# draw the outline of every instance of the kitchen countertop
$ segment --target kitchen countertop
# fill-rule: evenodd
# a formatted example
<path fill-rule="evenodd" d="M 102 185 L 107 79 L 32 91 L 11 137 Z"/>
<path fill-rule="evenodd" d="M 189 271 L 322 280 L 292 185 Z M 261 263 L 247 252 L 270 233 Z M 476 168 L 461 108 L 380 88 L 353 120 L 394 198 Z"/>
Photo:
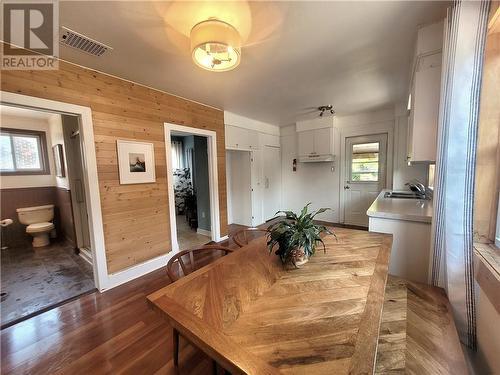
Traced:
<path fill-rule="evenodd" d="M 432 200 L 403 199 L 393 198 L 385 198 L 384 194 L 391 190 L 384 189 L 378 196 L 367 211 L 367 215 L 370 217 L 390 219 L 396 219 L 409 221 L 431 223 L 433 212 L 433 204 Z"/>

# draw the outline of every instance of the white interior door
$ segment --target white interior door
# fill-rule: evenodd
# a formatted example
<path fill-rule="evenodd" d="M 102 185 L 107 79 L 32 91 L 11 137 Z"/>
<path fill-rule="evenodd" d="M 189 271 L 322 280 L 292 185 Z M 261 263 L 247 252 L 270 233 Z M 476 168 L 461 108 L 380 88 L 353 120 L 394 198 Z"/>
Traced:
<path fill-rule="evenodd" d="M 368 218 L 366 211 L 386 184 L 387 156 L 387 134 L 370 135 L 346 138 L 345 150 L 346 160 L 344 182 L 344 222 L 351 225 L 368 226 Z"/>
<path fill-rule="evenodd" d="M 274 217 L 277 211 L 281 209 L 281 165 L 280 148 L 268 146 L 264 146 L 263 151 L 263 198 L 263 208 L 264 222 Z"/>
<path fill-rule="evenodd" d="M 231 220 L 230 224 L 238 224 L 248 226 L 252 226 L 252 202 L 251 179 L 251 153 L 247 151 L 226 151 L 229 155 L 227 167 L 230 178 L 228 182 L 228 205 L 230 205 Z"/>

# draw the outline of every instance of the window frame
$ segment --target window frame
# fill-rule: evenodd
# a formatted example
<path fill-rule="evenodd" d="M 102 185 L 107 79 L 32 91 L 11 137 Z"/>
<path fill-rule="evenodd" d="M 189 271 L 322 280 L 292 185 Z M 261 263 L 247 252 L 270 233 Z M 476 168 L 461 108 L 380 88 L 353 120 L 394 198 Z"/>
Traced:
<path fill-rule="evenodd" d="M 351 162 L 348 167 L 349 183 L 372 184 L 379 184 L 381 181 L 381 176 L 380 154 L 381 142 L 382 141 L 378 140 L 374 142 L 373 141 L 356 143 L 352 143 L 350 151 L 350 158 Z M 372 144 L 373 143 L 378 143 L 378 150 L 375 152 L 378 154 L 377 159 L 378 170 L 377 171 L 377 181 L 357 180 L 352 180 L 353 170 L 352 165 L 354 161 L 353 157 L 354 153 L 354 145 Z M 365 173 L 374 173 L 372 172 L 353 172 L 361 174 Z"/>
<path fill-rule="evenodd" d="M 40 149 L 39 154 L 41 169 L 33 170 L 22 170 L 6 171 L 0 170 L 0 176 L 12 176 L 35 175 L 50 175 L 50 169 L 47 146 L 46 133 L 45 131 L 31 130 L 26 129 L 8 128 L 2 127 L 0 130 L 0 135 L 5 133 L 9 135 L 11 140 L 11 148 L 12 146 L 12 137 L 13 135 L 37 137 L 39 142 Z M 14 164 L 15 162 L 15 158 L 14 151 L 12 148 L 12 154 L 14 158 Z"/>

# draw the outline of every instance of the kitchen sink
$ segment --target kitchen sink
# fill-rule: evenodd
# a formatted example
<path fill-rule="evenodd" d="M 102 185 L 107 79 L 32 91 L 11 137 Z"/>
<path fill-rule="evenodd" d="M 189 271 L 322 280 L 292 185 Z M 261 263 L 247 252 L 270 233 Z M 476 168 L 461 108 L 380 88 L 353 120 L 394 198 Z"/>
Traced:
<path fill-rule="evenodd" d="M 420 195 L 415 194 L 414 192 L 396 191 L 389 191 L 384 194 L 384 198 L 388 198 L 405 199 L 426 199 Z"/>

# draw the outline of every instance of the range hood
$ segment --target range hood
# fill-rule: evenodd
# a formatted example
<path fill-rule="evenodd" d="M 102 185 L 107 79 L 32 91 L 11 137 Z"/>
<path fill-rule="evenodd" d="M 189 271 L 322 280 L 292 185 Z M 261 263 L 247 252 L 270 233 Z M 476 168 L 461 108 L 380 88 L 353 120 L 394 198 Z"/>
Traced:
<path fill-rule="evenodd" d="M 300 156 L 299 158 L 299 162 L 330 162 L 334 161 L 335 157 L 335 155 L 329 154 L 323 155 L 313 154 L 309 154 L 311 155 Z"/>

